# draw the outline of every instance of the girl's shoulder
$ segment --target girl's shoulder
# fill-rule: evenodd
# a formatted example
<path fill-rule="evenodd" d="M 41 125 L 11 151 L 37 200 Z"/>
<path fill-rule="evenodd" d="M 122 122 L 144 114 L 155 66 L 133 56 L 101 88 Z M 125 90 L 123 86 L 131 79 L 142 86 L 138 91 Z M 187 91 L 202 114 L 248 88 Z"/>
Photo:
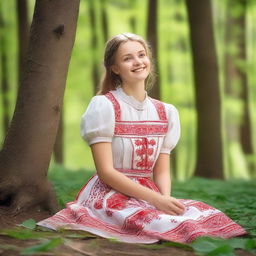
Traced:
<path fill-rule="evenodd" d="M 178 110 L 173 104 L 164 102 L 153 98 L 149 97 L 152 101 L 158 104 L 160 104 L 164 106 L 167 116 L 170 117 L 170 115 L 176 114 L 176 115 L 178 114 Z"/>
<path fill-rule="evenodd" d="M 112 108 L 112 104 L 111 103 L 106 96 L 107 95 L 95 95 L 97 96 L 93 96 L 89 104 L 92 108 L 98 108 L 102 109 L 103 108 L 108 108 L 106 109 Z"/>

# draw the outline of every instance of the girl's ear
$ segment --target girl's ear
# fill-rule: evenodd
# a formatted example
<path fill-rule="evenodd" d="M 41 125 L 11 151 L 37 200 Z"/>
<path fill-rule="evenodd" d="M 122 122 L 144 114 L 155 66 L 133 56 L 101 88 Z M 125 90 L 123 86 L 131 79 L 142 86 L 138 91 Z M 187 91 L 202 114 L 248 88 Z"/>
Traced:
<path fill-rule="evenodd" d="M 116 65 L 113 65 L 111 68 L 112 72 L 113 72 L 117 75 L 119 75 L 119 73 L 118 69 Z"/>

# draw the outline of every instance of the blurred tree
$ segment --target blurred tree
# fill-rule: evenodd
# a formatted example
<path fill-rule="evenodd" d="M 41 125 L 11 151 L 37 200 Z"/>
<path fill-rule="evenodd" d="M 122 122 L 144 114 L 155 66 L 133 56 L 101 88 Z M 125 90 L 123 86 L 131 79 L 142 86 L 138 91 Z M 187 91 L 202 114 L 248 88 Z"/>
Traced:
<path fill-rule="evenodd" d="M 91 34 L 91 49 L 92 57 L 91 55 L 92 67 L 92 72 L 93 90 L 95 95 L 97 93 L 100 79 L 100 73 L 98 60 L 97 55 L 98 57 L 98 48 L 99 44 L 97 35 L 96 16 L 95 11 L 96 13 L 95 6 L 95 1 L 88 0 L 88 7 L 90 24 Z"/>
<path fill-rule="evenodd" d="M 137 32 L 137 27 L 136 12 L 135 14 L 137 7 L 137 0 L 130 0 L 130 3 L 131 15 L 129 19 L 130 27 L 131 27 L 131 31 L 136 34 Z"/>
<path fill-rule="evenodd" d="M 197 118 L 197 154 L 195 175 L 211 178 L 223 178 L 224 174 L 224 169 L 221 130 L 221 106 L 217 59 L 214 38 L 212 18 L 212 13 L 210 0 L 186 0 L 186 4 L 188 15 L 190 30 L 190 36 L 193 59 L 193 63 L 195 87 Z"/>
<path fill-rule="evenodd" d="M 246 52 L 246 18 L 247 0 L 238 0 L 241 10 L 241 15 L 238 19 L 238 24 L 240 28 L 241 34 L 240 40 L 238 41 L 239 51 L 239 57 L 241 65 L 239 70 L 239 74 L 241 78 L 242 82 L 241 98 L 243 102 L 243 113 L 241 125 L 240 130 L 240 136 L 242 148 L 247 157 L 247 161 L 248 167 L 251 172 L 255 172 L 255 163 L 251 161 L 251 157 L 253 156 L 254 152 L 253 148 L 252 127 L 252 122 L 250 114 L 249 90 L 249 86 L 248 82 L 246 65 L 245 64 L 247 59 Z"/>
<path fill-rule="evenodd" d="M 16 0 L 17 21 L 18 29 L 18 79 L 18 84 L 20 84 L 23 70 L 24 66 L 26 53 L 28 48 L 29 32 L 29 26 L 27 4 L 27 0 Z"/>
<path fill-rule="evenodd" d="M 30 32 L 29 47 L 25 63 L 25 67 L 19 90 L 13 118 L 0 154 L 0 214 L 16 214 L 27 210 L 44 209 L 53 212 L 57 209 L 56 199 L 51 186 L 47 179 L 47 172 L 53 147 L 57 132 L 65 87 L 67 73 L 75 37 L 76 28 L 79 5 L 79 0 L 70 1 L 60 0 L 53 1 L 37 0 L 35 4 L 33 19 Z"/>
<path fill-rule="evenodd" d="M 152 49 L 153 59 L 155 60 L 154 65 L 156 74 L 158 75 L 159 70 L 158 63 L 158 32 L 157 28 L 158 24 L 158 1 L 156 0 L 149 0 L 148 3 L 147 25 L 147 39 L 150 44 Z M 156 76 L 156 79 L 153 87 L 149 90 L 149 95 L 153 97 L 153 98 L 160 99 L 160 81 L 159 76 Z"/>
<path fill-rule="evenodd" d="M 58 129 L 55 141 L 53 153 L 54 154 L 54 158 L 55 162 L 59 164 L 63 164 L 64 162 L 64 126 L 64 116 L 63 112 L 64 106 L 62 106 L 62 109 L 60 115 L 60 119 L 58 127 Z"/>
<path fill-rule="evenodd" d="M 109 34 L 108 17 L 107 12 L 107 0 L 101 0 L 100 3 L 101 15 L 102 29 L 104 41 L 105 43 L 108 40 Z"/>
<path fill-rule="evenodd" d="M 238 122 L 236 118 L 227 118 L 226 124 L 228 144 L 237 143 L 241 140 L 242 149 L 246 155 L 253 155 L 253 151 L 250 114 L 249 100 L 248 96 L 249 92 L 248 80 L 246 68 L 246 8 L 247 0 L 234 0 L 236 1 L 227 0 L 227 6 L 225 44 L 226 49 L 225 54 L 225 93 L 231 100 L 242 101 L 243 105 L 242 114 L 242 121 Z M 231 172 L 234 167 L 235 163 L 233 163 L 234 160 L 229 149 L 229 161 Z"/>
<path fill-rule="evenodd" d="M 3 131 L 4 136 L 7 132 L 9 124 L 9 112 L 10 108 L 9 95 L 10 87 L 9 89 L 8 75 L 7 54 L 7 46 L 6 37 L 7 33 L 6 28 L 6 23 L 4 19 L 3 14 L 2 2 L 0 2 L 0 51 L 1 71 L 1 79 L 0 84 L 1 82 L 1 88 L 2 104 L 2 110 L 3 130 Z"/>

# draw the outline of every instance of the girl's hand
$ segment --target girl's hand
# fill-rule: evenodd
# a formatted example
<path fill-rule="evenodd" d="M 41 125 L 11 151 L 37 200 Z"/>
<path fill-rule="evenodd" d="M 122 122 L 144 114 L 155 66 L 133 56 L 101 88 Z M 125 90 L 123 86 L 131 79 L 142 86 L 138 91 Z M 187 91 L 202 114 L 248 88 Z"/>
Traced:
<path fill-rule="evenodd" d="M 175 198 L 167 195 L 159 195 L 159 197 L 155 199 L 152 203 L 157 209 L 171 215 L 181 215 L 183 214 L 185 210 L 185 206 L 181 203 Z"/>

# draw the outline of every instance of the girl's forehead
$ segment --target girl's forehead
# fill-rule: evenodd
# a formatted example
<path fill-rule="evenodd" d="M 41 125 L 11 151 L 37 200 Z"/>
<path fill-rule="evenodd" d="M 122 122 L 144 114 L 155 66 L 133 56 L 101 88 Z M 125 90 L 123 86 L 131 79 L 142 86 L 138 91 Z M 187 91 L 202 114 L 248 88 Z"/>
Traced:
<path fill-rule="evenodd" d="M 128 40 L 128 41 L 121 43 L 117 51 L 117 55 L 121 55 L 132 54 L 142 51 L 146 51 L 146 50 L 142 43 L 138 42 L 139 41 L 134 41 Z"/>

